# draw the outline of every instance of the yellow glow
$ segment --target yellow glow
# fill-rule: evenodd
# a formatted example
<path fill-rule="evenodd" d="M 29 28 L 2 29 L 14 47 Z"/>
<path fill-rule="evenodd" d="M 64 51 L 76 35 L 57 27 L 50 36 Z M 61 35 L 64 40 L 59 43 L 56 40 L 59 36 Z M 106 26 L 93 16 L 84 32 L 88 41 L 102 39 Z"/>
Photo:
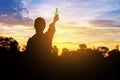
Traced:
<path fill-rule="evenodd" d="M 80 22 L 78 23 L 73 23 L 75 24 L 71 23 L 67 24 L 67 23 L 62 24 L 62 27 L 61 24 L 56 24 L 56 30 L 53 40 L 53 45 L 57 45 L 57 46 L 59 49 L 59 56 L 61 53 L 63 48 L 68 48 L 70 50 L 76 50 L 80 47 L 78 45 L 83 43 L 87 45 L 88 48 L 97 48 L 99 46 L 105 46 L 110 48 L 110 50 L 115 48 L 116 45 L 120 45 L 119 39 L 118 41 L 107 41 L 110 39 L 105 38 L 104 32 L 105 34 L 106 32 L 107 31 L 100 30 L 96 30 L 97 28 L 101 28 L 99 27 L 93 27 L 95 26 L 87 22 Z M 8 31 L 0 33 L 0 36 L 11 37 L 12 37 L 16 40 L 18 41 L 20 46 L 25 45 L 26 45 L 28 39 L 33 35 L 34 35 L 35 31 L 33 26 L 29 27 L 31 26 L 14 25 L 16 26 L 9 27 L 5 27 L 9 30 Z M 98 39 L 100 37 L 93 37 L 95 36 L 99 36 L 97 35 L 101 35 L 103 36 L 102 41 Z M 110 35 L 114 36 L 115 33 L 113 33 L 109 32 Z M 48 26 L 49 26 L 50 22 L 48 22 L 47 25 Z M 117 33 L 118 36 L 120 33 Z M 0 26 L 4 26 L 2 25 L 0 25 Z M 47 29 L 48 28 L 47 26 L 46 31 Z M 107 37 L 109 38 L 108 35 Z"/>

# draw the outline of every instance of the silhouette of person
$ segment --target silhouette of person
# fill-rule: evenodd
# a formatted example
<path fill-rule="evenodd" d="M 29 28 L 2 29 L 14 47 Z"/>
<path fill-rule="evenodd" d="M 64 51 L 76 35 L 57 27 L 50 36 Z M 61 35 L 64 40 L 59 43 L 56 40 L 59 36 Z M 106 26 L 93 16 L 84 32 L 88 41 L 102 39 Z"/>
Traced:
<path fill-rule="evenodd" d="M 37 57 L 42 57 L 49 56 L 51 52 L 52 46 L 52 42 L 53 36 L 55 32 L 55 23 L 58 19 L 58 16 L 55 16 L 53 21 L 50 25 L 48 31 L 47 30 L 44 34 L 43 32 L 45 28 L 46 24 L 45 20 L 41 17 L 36 18 L 35 22 L 34 23 L 34 27 L 36 31 L 36 34 L 34 35 L 30 38 L 29 39 L 27 43 L 27 45 L 26 49 L 29 54 L 30 52 L 30 55 Z"/>
<path fill-rule="evenodd" d="M 35 22 L 34 23 L 34 27 L 36 32 L 35 36 L 34 34 L 31 38 L 30 37 L 27 43 L 26 50 L 27 54 L 28 52 L 29 57 L 28 57 L 30 61 L 29 61 L 31 66 L 33 67 L 34 71 L 41 71 L 42 75 L 45 73 L 46 75 L 45 71 L 45 67 L 47 67 L 47 65 L 50 59 L 52 47 L 52 42 L 53 36 L 55 32 L 55 24 L 59 17 L 57 16 L 59 15 L 55 15 L 55 16 L 52 23 L 50 24 L 48 29 L 45 33 L 43 32 L 45 28 L 46 24 L 45 20 L 43 19 L 45 18 L 40 17 L 36 18 Z M 34 70 L 36 69 L 40 69 L 38 70 Z M 37 65 L 37 68 L 36 67 Z"/>

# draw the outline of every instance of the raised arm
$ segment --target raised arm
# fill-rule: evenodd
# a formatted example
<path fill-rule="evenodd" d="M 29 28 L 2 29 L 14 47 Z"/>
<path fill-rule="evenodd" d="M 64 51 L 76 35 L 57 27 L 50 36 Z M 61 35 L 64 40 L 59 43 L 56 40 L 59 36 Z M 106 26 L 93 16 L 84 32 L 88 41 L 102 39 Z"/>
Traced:
<path fill-rule="evenodd" d="M 49 25 L 49 28 L 47 32 L 51 34 L 55 32 L 55 23 L 59 20 L 59 16 L 57 15 L 55 15 L 55 16 L 52 23 Z"/>
<path fill-rule="evenodd" d="M 54 25 L 55 24 L 57 20 L 58 22 L 59 18 L 59 15 L 55 15 L 54 19 L 53 20 Z"/>
<path fill-rule="evenodd" d="M 56 8 L 55 15 L 52 22 L 49 26 L 49 28 L 47 32 L 49 35 L 53 35 L 55 31 L 55 24 L 57 20 L 58 22 L 59 18 L 58 8 Z"/>

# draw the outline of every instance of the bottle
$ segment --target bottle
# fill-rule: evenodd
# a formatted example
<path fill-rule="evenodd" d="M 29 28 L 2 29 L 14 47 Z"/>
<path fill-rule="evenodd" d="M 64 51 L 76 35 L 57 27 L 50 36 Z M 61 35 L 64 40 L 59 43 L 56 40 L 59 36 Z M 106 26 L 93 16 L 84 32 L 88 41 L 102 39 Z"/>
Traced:
<path fill-rule="evenodd" d="M 58 11 L 58 7 L 57 9 L 56 7 L 55 16 L 58 16 L 59 15 Z"/>
<path fill-rule="evenodd" d="M 59 20 L 59 16 L 58 9 L 57 7 L 55 11 L 54 22 L 53 20 L 54 23 Z"/>

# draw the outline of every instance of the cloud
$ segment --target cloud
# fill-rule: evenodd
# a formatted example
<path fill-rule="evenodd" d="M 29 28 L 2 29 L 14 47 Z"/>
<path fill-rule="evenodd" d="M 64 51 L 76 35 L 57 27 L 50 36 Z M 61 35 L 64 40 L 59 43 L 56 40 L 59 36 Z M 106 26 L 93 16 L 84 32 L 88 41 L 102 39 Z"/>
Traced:
<path fill-rule="evenodd" d="M 120 27 L 120 22 L 112 20 L 92 20 L 94 21 L 90 21 L 90 23 L 96 26 L 105 27 Z"/>
<path fill-rule="evenodd" d="M 47 19 L 52 19 L 50 18 L 54 16 L 54 11 L 57 6 L 59 8 L 59 12 L 60 18 L 59 22 L 74 22 L 87 21 L 91 20 L 98 19 L 98 17 L 103 17 L 103 15 L 110 12 L 111 11 L 117 10 L 119 9 L 119 5 L 115 5 L 115 3 L 119 2 L 117 1 L 108 0 L 107 2 L 104 2 L 100 0 L 40 0 L 43 2 L 39 2 L 35 5 L 34 3 L 34 5 L 30 5 L 30 9 L 29 10 L 30 14 L 29 15 L 34 18 L 38 16 L 41 16 Z M 104 18 L 106 17 L 105 15 Z"/>
<path fill-rule="evenodd" d="M 77 44 L 74 42 L 54 42 L 54 44 Z"/>
<path fill-rule="evenodd" d="M 32 21 L 32 19 L 28 17 L 24 16 L 28 14 L 28 12 L 27 8 L 25 8 L 23 3 L 22 0 L 6 0 L 8 1 L 4 0 L 0 0 L 0 23 L 8 24 L 15 25 L 30 25 Z"/>

